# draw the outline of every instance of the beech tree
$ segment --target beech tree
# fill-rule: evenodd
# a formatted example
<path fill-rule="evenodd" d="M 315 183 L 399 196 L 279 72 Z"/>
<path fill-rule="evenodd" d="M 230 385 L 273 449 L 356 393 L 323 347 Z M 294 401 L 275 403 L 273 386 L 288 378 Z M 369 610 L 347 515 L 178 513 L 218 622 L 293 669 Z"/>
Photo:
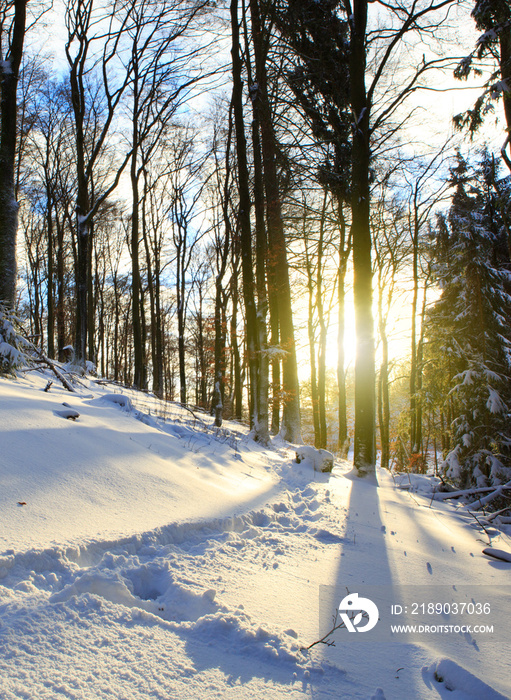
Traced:
<path fill-rule="evenodd" d="M 172 142 L 167 145 L 167 152 L 171 165 L 167 195 L 170 201 L 169 216 L 171 221 L 174 269 L 174 283 L 178 332 L 179 375 L 180 383 L 180 403 L 187 404 L 186 335 L 186 326 L 190 288 L 190 274 L 194 259 L 199 253 L 199 244 L 206 231 L 205 226 L 198 223 L 204 214 L 199 205 L 208 179 L 201 179 L 204 155 L 197 152 L 194 141 L 197 136 L 196 130 L 185 127 L 174 127 Z"/>
<path fill-rule="evenodd" d="M 0 302 L 12 308 L 15 302 L 17 268 L 16 259 L 16 242 L 18 219 L 18 206 L 15 195 L 15 166 L 17 135 L 17 90 L 26 30 L 27 0 L 3 1 L 0 5 Z"/>
<path fill-rule="evenodd" d="M 354 277 L 354 296 L 357 352 L 355 366 L 355 427 L 354 466 L 360 476 L 374 474 L 376 459 L 375 432 L 375 355 L 372 277 L 372 239 L 370 227 L 371 205 L 371 181 L 378 154 L 388 147 L 400 127 L 399 110 L 406 98 L 420 88 L 423 76 L 431 69 L 448 65 L 448 61 L 432 52 L 409 65 L 401 64 L 397 80 L 389 80 L 389 70 L 406 37 L 413 34 L 418 41 L 437 32 L 450 7 L 458 4 L 458 0 L 415 0 L 407 6 L 399 2 L 370 2 L 366 0 L 335 0 L 328 3 L 319 3 L 315 10 L 310 2 L 302 20 L 310 30 L 309 55 L 324 60 L 324 71 L 309 71 L 310 79 L 321 94 L 330 96 L 338 84 L 328 81 L 330 63 L 325 60 L 337 55 L 342 62 L 349 81 L 338 82 L 340 114 L 350 111 L 350 133 L 349 141 L 351 228 Z M 369 7 L 385 13 L 385 29 L 369 25 Z M 332 130 L 339 120 L 339 110 L 332 110 L 326 113 Z M 318 11 L 322 11 L 322 34 L 314 30 Z M 303 49 L 297 48 L 297 55 L 303 57 Z M 333 27 L 338 35 L 331 36 Z M 294 3 L 299 9 L 302 3 Z"/>
<path fill-rule="evenodd" d="M 74 118 L 77 193 L 76 198 L 76 229 L 77 253 L 75 290 L 76 300 L 75 341 L 75 358 L 78 364 L 84 364 L 87 358 L 88 329 L 92 321 L 90 317 L 90 293 L 93 220 L 101 206 L 116 188 L 131 155 L 129 150 L 122 156 L 111 176 L 100 192 L 94 192 L 93 182 L 96 169 L 112 129 L 112 124 L 122 98 L 131 81 L 131 70 L 120 63 L 118 54 L 123 34 L 132 23 L 130 6 L 118 0 L 113 0 L 108 13 L 95 7 L 94 0 L 70 0 L 66 9 L 66 24 L 68 35 L 65 49 L 69 68 L 71 99 Z"/>
<path fill-rule="evenodd" d="M 260 336 L 258 332 L 256 301 L 253 274 L 251 204 L 248 158 L 243 105 L 243 91 L 240 37 L 240 23 L 238 13 L 238 0 L 231 0 L 230 8 L 232 43 L 231 51 L 232 61 L 232 104 L 236 145 L 236 155 L 238 182 L 238 195 L 239 245 L 241 257 L 241 269 L 243 284 L 243 295 L 245 311 L 245 323 L 249 376 L 250 406 L 250 424 L 256 440 L 264 443 L 268 442 L 268 414 L 261 410 L 259 396 L 260 358 L 264 349 L 260 347 Z"/>
<path fill-rule="evenodd" d="M 69 342 L 70 329 L 66 327 L 65 317 L 66 290 L 66 252 L 69 248 L 69 221 L 74 193 L 72 141 L 71 106 L 66 85 L 43 74 L 38 85 L 34 85 L 32 80 L 25 88 L 23 79 L 24 100 L 25 120 L 31 122 L 32 128 L 25 138 L 25 146 L 20 161 L 24 161 L 21 189 L 33 208 L 39 212 L 44 212 L 45 222 L 47 277 L 46 281 L 47 335 L 47 353 L 50 358 L 64 359 L 63 349 Z"/>
<path fill-rule="evenodd" d="M 156 4 L 150 0 L 133 3 L 130 11 L 132 24 L 126 28 L 126 40 L 130 46 L 130 62 L 129 107 L 131 119 L 130 160 L 130 176 L 132 199 L 131 232 L 130 250 L 132 261 L 132 270 L 134 354 L 134 385 L 139 388 L 145 388 L 147 380 L 145 349 L 146 341 L 143 331 L 144 308 L 139 253 L 141 234 L 140 209 L 140 180 L 160 141 L 170 120 L 177 110 L 190 89 L 201 76 L 197 74 L 189 76 L 190 66 L 198 50 L 179 51 L 178 43 L 185 35 L 196 15 L 204 8 L 205 2 L 185 3 L 174 0 L 163 0 Z"/>
<path fill-rule="evenodd" d="M 267 54 L 270 37 L 267 17 L 268 13 L 261 13 L 263 8 L 267 11 L 267 4 L 258 0 L 250 0 L 250 12 L 252 27 L 252 37 L 255 59 L 255 82 L 250 87 L 251 100 L 258 105 L 260 120 L 261 151 L 264 177 L 266 216 L 268 231 L 268 264 L 271 269 L 269 276 L 269 294 L 274 296 L 278 309 L 279 336 L 280 346 L 283 351 L 282 368 L 282 381 L 283 409 L 280 433 L 286 440 L 296 443 L 301 441 L 299 389 L 289 269 L 282 211 L 282 198 L 279 183 L 277 167 L 277 144 L 270 101 L 267 68 Z"/>
<path fill-rule="evenodd" d="M 212 195 L 218 202 L 219 213 L 213 226 L 214 234 L 213 250 L 214 254 L 215 288 L 214 313 L 214 380 L 211 411 L 215 418 L 215 426 L 221 427 L 223 420 L 225 400 L 227 316 L 226 310 L 229 294 L 224 281 L 227 273 L 233 236 L 230 206 L 232 193 L 231 172 L 231 153 L 233 125 L 231 102 L 228 112 L 227 132 L 225 136 L 225 154 L 220 153 L 220 142 L 216 127 L 214 135 L 213 153 L 215 158 L 215 178 Z M 220 162 L 220 156 L 224 154 L 224 164 Z"/>

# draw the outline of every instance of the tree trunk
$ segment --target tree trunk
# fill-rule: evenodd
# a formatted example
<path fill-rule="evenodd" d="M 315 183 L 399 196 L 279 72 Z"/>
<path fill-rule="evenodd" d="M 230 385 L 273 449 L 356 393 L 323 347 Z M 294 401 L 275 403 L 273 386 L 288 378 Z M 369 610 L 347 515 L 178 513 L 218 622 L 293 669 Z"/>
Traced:
<path fill-rule="evenodd" d="M 16 243 L 18 220 L 18 206 L 15 196 L 15 166 L 17 131 L 17 90 L 25 33 L 27 0 L 14 0 L 14 14 L 12 29 L 7 56 L 1 55 L 0 70 L 0 302 L 12 308 L 15 304 L 17 271 L 16 254 Z"/>
<path fill-rule="evenodd" d="M 156 328 L 154 329 L 156 346 L 155 353 L 155 361 L 153 365 L 154 379 L 154 390 L 157 396 L 162 397 L 164 393 L 164 331 L 162 318 L 161 297 L 160 270 L 159 259 L 155 263 L 155 297 L 154 301 L 155 309 L 155 318 Z"/>
<path fill-rule="evenodd" d="M 235 235 L 232 241 L 232 255 L 231 259 L 232 271 L 230 283 L 230 293 L 232 309 L 230 324 L 231 370 L 231 387 L 233 410 L 233 417 L 237 420 L 241 420 L 243 413 L 242 372 L 237 330 L 238 324 L 239 296 L 239 261 L 240 257 L 239 248 L 239 237 Z"/>
<path fill-rule="evenodd" d="M 148 195 L 146 178 L 144 176 L 143 183 L 143 190 L 141 200 L 141 208 L 142 238 L 144 245 L 147 273 L 147 282 L 149 298 L 150 324 L 150 342 L 152 366 L 152 389 L 154 394 L 160 398 L 162 397 L 162 370 L 157 355 L 157 337 L 161 331 L 157 317 L 156 306 L 156 285 L 155 276 L 159 274 L 156 259 L 152 260 L 147 221 L 147 203 Z M 146 382 L 146 376 L 144 370 L 144 379 Z"/>
<path fill-rule="evenodd" d="M 372 307 L 372 282 L 369 183 L 370 162 L 369 129 L 370 107 L 367 100 L 365 81 L 366 59 L 365 37 L 366 33 L 368 0 L 354 0 L 353 13 L 351 18 L 350 85 L 351 100 L 354 122 L 354 129 L 352 149 L 352 228 L 354 279 L 354 297 L 357 353 L 355 364 L 355 424 L 354 465 L 360 477 L 374 474 L 376 458 L 375 441 L 375 360 L 374 327 Z"/>
<path fill-rule="evenodd" d="M 77 260 L 75 274 L 76 311 L 75 324 L 75 358 L 78 363 L 85 366 L 87 354 L 87 342 L 88 296 L 88 280 L 89 258 L 90 236 L 89 225 L 82 212 L 87 210 L 86 205 L 85 207 L 78 205 L 77 210 L 76 222 L 77 240 Z"/>
<path fill-rule="evenodd" d="M 269 359 L 266 351 L 268 343 L 267 334 L 267 320 L 268 306 L 266 272 L 266 264 L 268 249 L 267 234 L 265 220 L 265 200 L 263 166 L 261 153 L 260 132 L 260 117 L 257 99 L 252 99 L 253 120 L 251 129 L 253 154 L 253 191 L 255 222 L 255 272 L 257 299 L 257 341 L 259 349 L 258 374 L 258 400 L 259 422 L 268 427 L 269 416 L 268 411 L 269 385 Z M 253 79 L 248 38 L 245 30 L 246 61 L 249 90 L 252 96 Z"/>
<path fill-rule="evenodd" d="M 217 275 L 215 281 L 215 301 L 214 324 L 215 337 L 214 356 L 214 383 L 213 390 L 212 411 L 215 418 L 215 426 L 219 427 L 222 425 L 225 399 L 226 367 L 226 339 L 227 329 L 226 308 L 228 295 L 224 291 L 223 282 L 227 267 L 232 240 L 231 221 L 229 213 L 231 167 L 230 162 L 233 125 L 232 102 L 228 114 L 228 129 L 225 153 L 225 173 L 221 197 L 222 215 L 224 230 L 224 237 L 221 245 L 217 241 L 218 249 L 217 254 L 218 266 Z"/>
<path fill-rule="evenodd" d="M 185 284 L 184 277 L 185 273 L 182 266 L 178 265 L 176 284 L 177 302 L 178 339 L 179 376 L 180 386 L 180 402 L 185 405 L 187 401 L 186 368 L 185 337 Z M 180 251 L 178 251 L 178 260 L 180 257 Z"/>
<path fill-rule="evenodd" d="M 224 406 L 222 388 L 222 383 L 224 382 L 225 370 L 225 348 L 223 342 L 221 308 L 221 281 L 217 275 L 215 286 L 215 310 L 214 315 L 215 337 L 215 358 L 214 381 L 212 406 L 214 418 L 214 423 L 216 427 L 221 427 L 223 422 L 223 412 Z"/>
<path fill-rule="evenodd" d="M 64 248 L 64 222 L 57 217 L 56 221 L 57 235 L 57 306 L 56 313 L 57 335 L 57 342 L 58 358 L 61 362 L 65 360 L 64 348 L 67 343 L 65 311 L 65 271 Z"/>
<path fill-rule="evenodd" d="M 380 290 L 379 309 L 379 328 L 380 338 L 382 345 L 382 360 L 380 368 L 378 387 L 378 404 L 379 426 L 381 449 L 381 465 L 384 469 L 389 467 L 390 451 L 390 412 L 389 389 L 389 362 L 388 341 L 386 329 L 386 320 L 383 312 L 381 294 L 384 290 Z"/>
<path fill-rule="evenodd" d="M 281 361 L 276 354 L 272 359 L 271 364 L 271 377 L 272 401 L 271 424 L 271 435 L 277 435 L 280 430 L 281 387 Z M 280 342 L 278 313 L 278 304 L 275 296 L 270 293 L 269 298 L 270 322 L 270 343 L 272 348 L 277 348 Z M 270 290 L 275 285 L 269 280 L 268 285 Z"/>
<path fill-rule="evenodd" d="M 309 347 L 310 369 L 310 379 L 311 393 L 312 413 L 314 433 L 314 446 L 320 448 L 320 425 L 317 378 L 316 357 L 316 339 L 314 329 L 314 312 L 312 276 L 311 270 L 308 268 L 308 294 L 309 298 L 308 319 L 308 333 Z"/>
<path fill-rule="evenodd" d="M 258 0 L 250 0 L 256 70 L 257 89 L 252 85 L 252 99 L 259 101 L 262 158 L 263 162 L 268 230 L 268 263 L 273 266 L 275 275 L 275 287 L 269 289 L 269 294 L 275 294 L 278 301 L 281 345 L 286 354 L 282 364 L 282 388 L 284 396 L 284 402 L 281 429 L 281 436 L 288 442 L 301 443 L 300 404 L 298 376 L 289 272 L 276 164 L 276 144 L 268 93 L 265 49 Z"/>
<path fill-rule="evenodd" d="M 133 121 L 132 145 L 133 149 L 131 160 L 130 176 L 132 197 L 131 234 L 132 284 L 132 312 L 134 355 L 134 386 L 138 389 L 145 390 L 145 353 L 141 314 L 142 300 L 139 252 L 140 224 L 140 210 L 139 179 L 137 171 L 138 137 L 136 117 Z M 133 114 L 137 116 L 137 109 L 133 108 Z"/>
<path fill-rule="evenodd" d="M 81 71 L 84 67 L 75 60 L 71 66 L 70 79 L 71 99 L 75 121 L 76 191 L 76 252 L 75 275 L 75 299 L 76 305 L 74 350 L 77 363 L 84 366 L 87 358 L 87 351 L 89 272 L 89 265 L 91 244 L 89 186 L 85 163 L 86 155 L 84 116 L 84 98 Z"/>
<path fill-rule="evenodd" d="M 325 317 L 323 302 L 323 264 L 324 230 L 327 198 L 325 194 L 320 226 L 320 234 L 318 243 L 317 258 L 316 291 L 316 305 L 318 317 L 319 327 L 318 364 L 318 398 L 319 420 L 319 443 L 317 447 L 325 449 L 327 446 L 326 396 L 326 356 L 327 334 L 327 325 Z"/>
<path fill-rule="evenodd" d="M 54 270 L 54 243 L 53 220 L 52 212 L 53 210 L 51 193 L 48 186 L 47 191 L 47 253 L 48 257 L 47 266 L 47 351 L 49 359 L 55 359 L 55 303 Z"/>
<path fill-rule="evenodd" d="M 97 360 L 96 353 L 96 295 L 97 281 L 95 276 L 97 272 L 93 264 L 94 258 L 93 254 L 95 245 L 94 227 L 95 223 L 91 218 L 89 221 L 89 253 L 87 265 L 87 278 L 88 282 L 87 299 L 87 337 L 88 359 L 95 364 Z"/>
<path fill-rule="evenodd" d="M 346 225 L 342 200 L 338 197 L 338 210 L 340 229 L 338 280 L 338 335 L 337 342 L 338 346 L 337 361 L 338 407 L 338 448 L 341 458 L 347 458 L 349 447 L 346 401 L 345 341 L 345 281 L 349 254 L 351 246 L 350 241 L 346 246 Z"/>
<path fill-rule="evenodd" d="M 246 338 L 249 373 L 250 409 L 250 423 L 253 430 L 255 439 L 264 443 L 268 441 L 268 424 L 260 421 L 259 392 L 259 371 L 258 364 L 260 356 L 259 338 L 252 263 L 252 239 L 250 215 L 251 200 L 250 196 L 247 149 L 244 127 L 242 83 L 237 0 L 231 0 L 232 56 L 233 91 L 232 96 L 236 141 L 236 148 L 238 167 L 239 208 L 238 212 L 244 304 L 245 306 Z"/>
<path fill-rule="evenodd" d="M 417 313 L 419 284 L 418 269 L 418 254 L 419 232 L 417 201 L 417 187 L 414 192 L 414 201 L 412 239 L 412 270 L 413 290 L 411 316 L 411 356 L 410 379 L 410 454 L 417 454 L 420 450 L 419 444 L 417 438 L 417 369 Z"/>

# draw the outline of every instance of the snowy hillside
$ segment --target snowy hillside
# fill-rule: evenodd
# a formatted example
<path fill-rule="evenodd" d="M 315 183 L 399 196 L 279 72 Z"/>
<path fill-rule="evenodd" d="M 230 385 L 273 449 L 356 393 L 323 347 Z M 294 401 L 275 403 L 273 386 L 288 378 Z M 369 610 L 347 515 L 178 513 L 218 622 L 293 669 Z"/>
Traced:
<path fill-rule="evenodd" d="M 381 700 L 422 699 L 493 700 L 511 697 L 511 662 L 509 658 L 509 615 L 511 565 L 482 554 L 488 538 L 471 515 L 451 503 L 431 501 L 431 479 L 395 480 L 386 472 L 379 471 L 379 488 L 350 476 L 350 465 L 337 463 L 331 475 L 314 473 L 310 465 L 293 463 L 293 449 L 276 440 L 269 450 L 250 442 L 244 429 L 234 424 L 216 432 L 206 418 L 177 408 L 166 422 L 155 418 L 145 397 L 142 411 L 124 395 L 85 379 L 74 395 L 55 384 L 45 393 L 48 376 L 34 371 L 16 380 L 0 379 L 0 700 L 23 698 L 97 700 L 298 698 Z M 409 591 L 427 587 L 431 598 L 448 590 L 467 591 L 473 608 L 486 594 L 492 599 L 486 622 L 495 626 L 493 634 L 459 632 L 385 641 L 337 630 L 322 643 L 306 649 L 330 630 L 340 596 L 365 589 L 390 592 L 400 605 Z M 491 530 L 492 546 L 511 552 L 510 535 Z"/>

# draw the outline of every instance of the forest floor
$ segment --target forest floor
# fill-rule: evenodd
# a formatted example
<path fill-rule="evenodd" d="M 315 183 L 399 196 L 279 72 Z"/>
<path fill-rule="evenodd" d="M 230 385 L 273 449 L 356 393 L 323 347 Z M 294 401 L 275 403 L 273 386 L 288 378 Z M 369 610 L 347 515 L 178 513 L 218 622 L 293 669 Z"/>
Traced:
<path fill-rule="evenodd" d="M 493 546 L 511 552 L 510 532 L 482 531 L 474 517 L 452 502 L 435 502 L 430 496 L 438 481 L 424 476 L 393 475 L 378 469 L 378 486 L 352 476 L 349 463 L 337 462 L 331 474 L 317 474 L 308 463 L 295 464 L 293 447 L 277 439 L 266 449 L 249 440 L 246 429 L 231 422 L 216 430 L 208 418 L 175 407 L 165 421 L 155 417 L 148 397 L 140 398 L 84 378 L 73 395 L 56 384 L 44 392 L 49 376 L 41 371 L 0 380 L 0 700 L 29 699 L 131 700 L 166 699 L 315 699 L 408 700 L 412 699 L 493 700 L 511 697 L 509 642 L 511 564 L 491 559 L 482 553 L 490 535 Z M 344 618 L 337 609 L 345 596 L 355 594 L 375 627 L 361 634 L 368 616 L 349 615 L 352 631 L 342 625 L 322 642 L 307 649 Z M 393 623 L 416 624 L 406 635 L 389 628 Z M 377 605 L 380 620 L 372 619 L 368 599 Z M 428 616 L 428 604 L 444 606 Z M 73 409 L 80 414 L 76 419 L 66 418 Z"/>

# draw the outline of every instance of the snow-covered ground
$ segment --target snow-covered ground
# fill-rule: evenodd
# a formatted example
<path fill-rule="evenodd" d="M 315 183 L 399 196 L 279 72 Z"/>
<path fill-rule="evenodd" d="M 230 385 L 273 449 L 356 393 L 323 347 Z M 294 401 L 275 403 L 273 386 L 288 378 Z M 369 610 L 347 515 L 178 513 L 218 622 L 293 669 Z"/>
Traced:
<path fill-rule="evenodd" d="M 378 472 L 379 488 L 349 475 L 350 465 L 337 463 L 331 475 L 315 473 L 307 463 L 294 464 L 292 447 L 276 440 L 269 450 L 250 442 L 244 429 L 233 424 L 218 432 L 203 418 L 177 409 L 166 423 L 134 408 L 126 397 L 86 379 L 73 395 L 54 383 L 49 392 L 43 391 L 49 377 L 33 371 L 16 380 L 0 379 L 0 698 L 116 700 L 244 698 L 307 698 L 495 700 L 511 696 L 509 641 L 511 565 L 484 556 L 485 537 L 474 518 L 449 503 L 431 501 L 431 479 L 400 477 L 396 483 L 387 472 Z M 495 634 L 440 634 L 388 642 L 338 630 L 326 640 L 336 644 L 309 646 L 330 629 L 336 606 L 327 603 L 345 592 L 363 591 L 365 586 L 393 592 L 395 603 L 402 603 L 404 587 L 427 586 L 433 598 L 447 588 L 470 589 L 474 603 L 491 590 Z M 490 530 L 493 546 L 511 552 L 510 535 Z M 73 409 L 80 414 L 76 421 L 65 417 Z M 496 616 L 496 599 L 504 604 Z"/>

